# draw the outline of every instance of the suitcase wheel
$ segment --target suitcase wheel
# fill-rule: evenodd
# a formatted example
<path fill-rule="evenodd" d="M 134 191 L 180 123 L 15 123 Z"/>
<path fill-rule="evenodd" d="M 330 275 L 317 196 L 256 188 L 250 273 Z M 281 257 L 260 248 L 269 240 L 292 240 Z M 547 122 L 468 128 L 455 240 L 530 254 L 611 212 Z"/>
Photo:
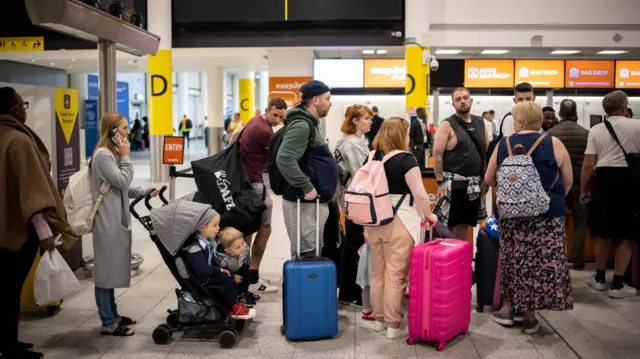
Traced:
<path fill-rule="evenodd" d="M 444 342 L 439 342 L 437 347 L 437 351 L 443 351 L 445 347 L 446 343 Z"/>

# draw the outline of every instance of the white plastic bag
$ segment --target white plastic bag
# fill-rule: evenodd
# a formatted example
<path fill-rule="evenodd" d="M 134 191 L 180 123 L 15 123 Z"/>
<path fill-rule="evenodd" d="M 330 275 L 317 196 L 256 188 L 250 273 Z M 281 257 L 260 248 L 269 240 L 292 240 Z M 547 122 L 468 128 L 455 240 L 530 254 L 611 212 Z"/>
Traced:
<path fill-rule="evenodd" d="M 34 278 L 34 296 L 37 305 L 46 305 L 55 302 L 68 296 L 80 289 L 80 284 L 75 275 L 56 248 L 52 251 L 45 251 L 37 267 Z"/>

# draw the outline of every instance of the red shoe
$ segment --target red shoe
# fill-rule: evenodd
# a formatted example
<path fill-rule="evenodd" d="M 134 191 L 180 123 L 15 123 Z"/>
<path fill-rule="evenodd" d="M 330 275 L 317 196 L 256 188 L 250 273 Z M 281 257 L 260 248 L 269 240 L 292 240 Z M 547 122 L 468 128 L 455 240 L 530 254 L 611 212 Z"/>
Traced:
<path fill-rule="evenodd" d="M 367 312 L 362 312 L 361 318 L 364 320 L 373 321 L 375 320 L 375 318 L 372 313 L 371 311 Z"/>
<path fill-rule="evenodd" d="M 243 304 L 239 302 L 237 302 L 231 309 L 228 313 L 232 318 L 236 319 L 240 319 L 244 320 L 251 319 L 255 317 L 255 310 L 249 308 Z"/>

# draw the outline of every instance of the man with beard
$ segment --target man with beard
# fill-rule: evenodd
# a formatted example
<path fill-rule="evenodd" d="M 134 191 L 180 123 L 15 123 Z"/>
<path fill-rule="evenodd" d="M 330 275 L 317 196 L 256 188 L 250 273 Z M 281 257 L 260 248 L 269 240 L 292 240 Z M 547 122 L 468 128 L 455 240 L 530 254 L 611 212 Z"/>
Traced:
<path fill-rule="evenodd" d="M 287 112 L 282 142 L 276 156 L 276 166 L 288 184 L 284 189 L 282 206 L 285 224 L 291 243 L 291 253 L 294 258 L 297 253 L 297 223 L 301 225 L 300 242 L 300 252 L 302 257 L 316 254 L 316 199 L 320 197 L 319 216 L 319 224 L 320 251 L 322 247 L 324 229 L 329 213 L 328 202 L 332 199 L 338 184 L 338 166 L 319 124 L 319 120 L 327 116 L 332 105 L 330 88 L 320 81 L 312 80 L 300 87 L 302 103 Z M 298 222 L 297 201 L 301 197 L 299 222 Z"/>
<path fill-rule="evenodd" d="M 486 217 L 484 198 L 487 188 L 483 181 L 486 163 L 485 157 L 488 141 L 483 118 L 469 114 L 473 101 L 468 88 L 456 88 L 452 93 L 452 100 L 456 113 L 442 122 L 437 129 L 434 141 L 434 157 L 435 171 L 438 187 L 438 202 L 434 211 L 440 221 L 449 227 L 457 239 L 469 241 L 468 230 Z"/>

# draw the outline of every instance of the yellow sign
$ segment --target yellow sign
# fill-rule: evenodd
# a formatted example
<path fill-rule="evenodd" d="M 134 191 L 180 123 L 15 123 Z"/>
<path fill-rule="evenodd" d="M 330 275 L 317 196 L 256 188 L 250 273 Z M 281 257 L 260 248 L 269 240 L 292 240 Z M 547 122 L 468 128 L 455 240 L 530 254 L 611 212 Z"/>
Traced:
<path fill-rule="evenodd" d="M 253 79 L 249 78 L 243 78 L 239 80 L 239 108 L 240 118 L 242 122 L 247 123 L 254 117 L 255 113 L 255 84 Z"/>
<path fill-rule="evenodd" d="M 37 52 L 44 51 L 44 37 L 15 37 L 11 38 L 0 38 L 0 52 Z"/>
<path fill-rule="evenodd" d="M 415 44 L 411 44 L 406 46 L 405 53 L 407 71 L 405 92 L 406 100 L 406 107 L 419 108 L 427 108 L 428 104 L 428 78 L 430 74 L 430 67 L 424 65 L 422 56 L 423 50 L 421 46 Z"/>
<path fill-rule="evenodd" d="M 57 120 L 58 120 L 67 144 L 70 144 L 71 137 L 78 117 L 78 94 L 77 89 L 65 88 L 55 88 L 55 108 Z"/>
<path fill-rule="evenodd" d="M 149 87 L 150 91 L 149 106 L 149 131 L 151 135 L 173 135 L 172 106 L 173 99 L 172 88 L 172 55 L 171 50 L 159 50 L 156 56 L 148 56 Z"/>

